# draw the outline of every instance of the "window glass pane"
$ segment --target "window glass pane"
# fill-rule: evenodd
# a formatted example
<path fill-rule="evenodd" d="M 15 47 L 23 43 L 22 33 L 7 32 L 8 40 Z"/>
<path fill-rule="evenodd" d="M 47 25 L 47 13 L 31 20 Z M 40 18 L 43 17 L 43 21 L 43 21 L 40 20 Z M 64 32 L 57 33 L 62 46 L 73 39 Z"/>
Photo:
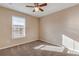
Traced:
<path fill-rule="evenodd" d="M 65 47 L 71 50 L 73 50 L 73 40 L 69 37 L 65 35 L 62 35 L 63 40 L 62 43 Z"/>
<path fill-rule="evenodd" d="M 74 42 L 74 50 L 79 52 L 79 42 L 75 41 Z"/>
<path fill-rule="evenodd" d="M 12 38 L 18 38 L 25 37 L 25 18 L 22 17 L 12 16 Z"/>

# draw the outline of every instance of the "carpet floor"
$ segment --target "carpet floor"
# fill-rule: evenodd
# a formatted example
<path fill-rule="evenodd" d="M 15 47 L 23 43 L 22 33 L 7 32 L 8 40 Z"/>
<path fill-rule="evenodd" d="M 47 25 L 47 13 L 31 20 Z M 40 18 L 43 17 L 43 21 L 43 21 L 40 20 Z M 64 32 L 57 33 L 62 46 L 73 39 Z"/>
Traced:
<path fill-rule="evenodd" d="M 26 43 L 27 44 L 19 45 L 19 46 L 11 47 L 11 48 L 3 49 L 3 50 L 0 50 L 0 56 L 78 56 L 73 54 L 69 54 L 64 52 L 65 51 L 65 49 L 63 50 L 63 48 L 61 49 L 58 47 L 58 50 L 56 51 L 56 47 L 54 45 L 41 41 L 38 40 L 38 41 L 35 41 L 30 43 Z M 51 48 L 51 46 L 54 46 Z M 55 49 L 54 48 L 55 48 Z M 63 50 L 63 51 L 62 50 Z"/>

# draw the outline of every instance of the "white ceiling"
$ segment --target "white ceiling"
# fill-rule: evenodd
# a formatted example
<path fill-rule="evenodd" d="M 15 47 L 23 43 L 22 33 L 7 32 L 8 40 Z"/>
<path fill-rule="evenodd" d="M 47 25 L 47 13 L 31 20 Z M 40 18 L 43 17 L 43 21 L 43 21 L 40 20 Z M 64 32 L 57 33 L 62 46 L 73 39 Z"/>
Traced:
<path fill-rule="evenodd" d="M 53 13 L 61 10 L 67 8 L 77 5 L 77 3 L 48 3 L 47 6 L 44 7 L 44 12 L 32 12 L 33 8 L 24 7 L 27 5 L 33 5 L 33 3 L 0 3 L 0 6 L 4 7 L 15 10 L 21 12 L 28 14 L 33 16 L 40 17 Z"/>

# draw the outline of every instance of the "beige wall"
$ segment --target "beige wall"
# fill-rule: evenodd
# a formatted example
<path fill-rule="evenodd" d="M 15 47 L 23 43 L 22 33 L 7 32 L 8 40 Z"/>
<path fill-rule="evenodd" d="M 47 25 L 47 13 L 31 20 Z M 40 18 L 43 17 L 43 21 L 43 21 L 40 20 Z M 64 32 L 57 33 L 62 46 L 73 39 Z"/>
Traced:
<path fill-rule="evenodd" d="M 26 43 L 37 40 L 39 40 L 39 34 L 40 34 L 40 40 L 42 40 L 52 44 L 59 45 L 59 46 L 62 45 L 62 35 L 65 35 L 73 39 L 74 40 L 79 41 L 78 37 L 79 39 L 79 5 L 73 7 L 66 9 L 65 9 L 61 11 L 48 15 L 44 17 L 40 18 L 40 22 L 39 24 L 39 19 L 35 17 L 31 16 L 18 12 L 4 8 L 0 7 L 0 48 L 4 48 L 6 47 L 13 46 Z M 12 35 L 11 30 L 12 32 L 11 24 L 12 26 L 11 21 L 12 21 L 11 17 L 12 15 L 15 16 L 21 16 L 26 18 L 26 36 L 27 37 L 23 38 L 12 40 Z M 39 29 L 40 29 L 40 33 L 39 33 Z M 40 27 L 39 25 L 40 23 Z"/>
<path fill-rule="evenodd" d="M 17 45 L 29 42 L 34 41 L 39 39 L 39 22 L 38 18 L 31 16 L 21 13 L 11 10 L 4 8 L 0 7 L 0 48 L 4 48 Z M 11 34 L 12 30 L 12 25 L 11 21 L 12 23 L 12 18 L 11 17 L 14 16 L 19 16 L 27 18 L 26 19 L 26 37 L 18 39 L 14 39 L 13 41 L 12 37 L 12 32 Z"/>
<path fill-rule="evenodd" d="M 79 41 L 79 5 L 73 7 L 66 9 L 65 9 L 61 11 L 48 15 L 44 17 L 40 18 L 40 33 L 41 31 L 40 35 L 40 39 L 49 43 L 57 45 L 62 45 L 62 35 L 65 35 L 69 37 L 74 40 Z"/>

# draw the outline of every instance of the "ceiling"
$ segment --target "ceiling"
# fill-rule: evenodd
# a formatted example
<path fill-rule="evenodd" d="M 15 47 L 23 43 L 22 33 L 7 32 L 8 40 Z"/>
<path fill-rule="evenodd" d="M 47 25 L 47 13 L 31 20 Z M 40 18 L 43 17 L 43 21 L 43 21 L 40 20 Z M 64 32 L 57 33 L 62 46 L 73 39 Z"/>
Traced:
<path fill-rule="evenodd" d="M 52 13 L 57 12 L 64 9 L 77 5 L 77 3 L 48 3 L 48 5 L 44 7 L 42 8 L 44 8 L 44 12 L 32 12 L 33 8 L 24 7 L 27 5 L 33 5 L 33 3 L 0 3 L 0 6 L 4 7 L 15 10 L 21 12 L 34 16 L 39 17 L 45 16 Z"/>

